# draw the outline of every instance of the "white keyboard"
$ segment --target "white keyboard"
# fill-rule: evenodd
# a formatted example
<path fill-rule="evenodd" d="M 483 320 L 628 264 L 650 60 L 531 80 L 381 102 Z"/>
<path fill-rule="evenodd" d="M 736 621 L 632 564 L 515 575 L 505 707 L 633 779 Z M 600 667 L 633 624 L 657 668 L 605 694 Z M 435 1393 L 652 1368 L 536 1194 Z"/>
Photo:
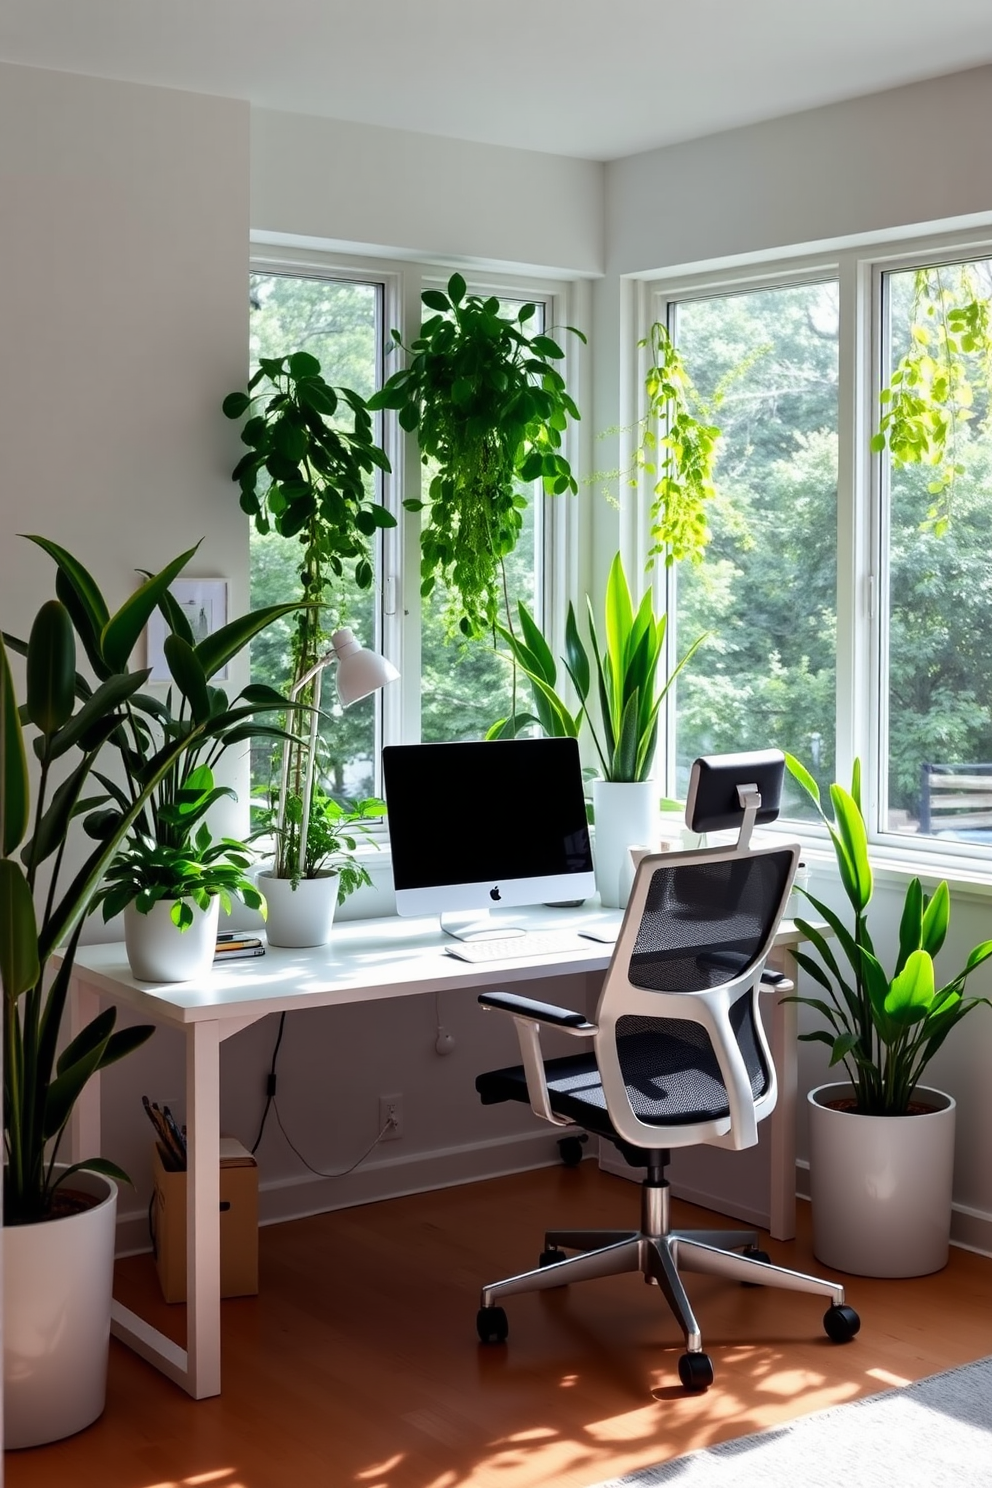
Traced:
<path fill-rule="evenodd" d="M 597 943 L 575 931 L 528 932 L 512 937 L 507 936 L 452 943 L 444 947 L 447 954 L 470 963 L 487 963 L 515 959 L 524 959 L 573 951 L 589 951 Z"/>

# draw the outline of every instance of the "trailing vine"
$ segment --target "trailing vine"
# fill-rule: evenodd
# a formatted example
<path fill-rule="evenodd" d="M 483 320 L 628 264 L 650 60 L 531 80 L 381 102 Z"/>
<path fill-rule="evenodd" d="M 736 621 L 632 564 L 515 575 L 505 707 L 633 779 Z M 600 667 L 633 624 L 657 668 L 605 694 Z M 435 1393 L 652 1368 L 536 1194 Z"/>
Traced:
<path fill-rule="evenodd" d="M 643 382 L 647 405 L 641 424 L 642 440 L 634 452 L 629 484 L 636 486 L 641 475 L 656 477 L 651 492 L 649 566 L 656 556 L 664 556 L 666 567 L 684 559 L 699 563 L 710 538 L 705 504 L 714 496 L 713 472 L 720 430 L 708 421 L 708 411 L 692 382 L 665 325 L 656 321 L 637 346 L 650 348 L 651 360 Z"/>
<path fill-rule="evenodd" d="M 405 347 L 397 330 L 392 330 L 394 344 L 407 352 L 408 360 L 367 403 L 370 410 L 394 409 L 402 429 L 417 436 L 423 464 L 437 463 L 426 500 L 408 499 L 406 509 L 426 512 L 421 537 L 421 596 L 428 597 L 440 578 L 451 592 L 451 626 L 470 638 L 493 628 L 499 612 L 502 563 L 518 542 L 526 500 L 519 487 L 541 479 L 546 493 L 577 492 L 577 484 L 561 448 L 568 419 L 580 418 L 560 372 L 551 364 L 565 357 L 562 348 L 549 334 L 529 334 L 526 327 L 537 311 L 533 303 L 524 304 L 513 321 L 500 313 L 500 299 L 467 294 L 464 278 L 456 273 L 448 280 L 447 293 L 428 288 L 421 298 L 431 312 L 410 347 Z M 566 328 L 584 342 L 586 337 L 573 327 Z"/>
<path fill-rule="evenodd" d="M 933 498 L 923 525 L 939 537 L 947 530 L 951 514 L 954 483 L 964 471 L 960 453 L 960 436 L 965 425 L 974 418 L 975 390 L 992 393 L 992 335 L 988 298 L 982 293 L 973 266 L 965 263 L 954 271 L 936 265 L 915 271 L 910 347 L 899 360 L 886 387 L 880 391 L 880 421 L 870 446 L 875 453 L 887 449 L 895 469 L 917 463 L 934 469 L 927 490 Z"/>

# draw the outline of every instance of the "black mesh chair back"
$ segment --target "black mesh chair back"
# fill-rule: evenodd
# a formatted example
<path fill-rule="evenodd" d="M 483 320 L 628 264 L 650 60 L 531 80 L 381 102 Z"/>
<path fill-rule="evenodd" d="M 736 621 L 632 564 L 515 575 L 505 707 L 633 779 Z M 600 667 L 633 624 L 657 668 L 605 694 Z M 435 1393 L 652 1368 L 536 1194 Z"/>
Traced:
<path fill-rule="evenodd" d="M 762 972 L 790 890 L 799 848 L 795 843 L 739 852 L 734 847 L 645 857 L 639 865 L 625 918 L 599 1001 L 595 1053 L 610 1119 L 625 1141 L 641 1146 L 679 1146 L 703 1140 L 734 1147 L 754 1145 L 757 1121 L 773 1110 L 776 1094 L 774 1070 L 760 1020 L 757 995 Z"/>

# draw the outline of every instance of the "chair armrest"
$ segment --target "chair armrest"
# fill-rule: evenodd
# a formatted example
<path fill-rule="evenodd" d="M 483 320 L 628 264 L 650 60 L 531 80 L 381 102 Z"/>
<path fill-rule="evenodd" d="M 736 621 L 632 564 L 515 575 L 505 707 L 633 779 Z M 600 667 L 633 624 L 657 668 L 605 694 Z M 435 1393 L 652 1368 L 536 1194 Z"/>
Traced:
<path fill-rule="evenodd" d="M 540 1025 L 551 1026 L 574 1035 L 589 1037 L 597 1032 L 596 1025 L 589 1023 L 582 1014 L 513 993 L 482 993 L 477 998 L 485 1011 L 496 1010 L 510 1013 L 515 1024 L 531 1109 L 539 1117 L 556 1126 L 575 1126 L 574 1122 L 552 1111 L 540 1041 Z"/>
<path fill-rule="evenodd" d="M 484 1008 L 505 1011 L 515 1016 L 526 1018 L 574 1033 L 589 1035 L 596 1031 L 596 1025 L 589 1023 L 585 1016 L 581 1013 L 542 1002 L 519 994 L 507 993 L 484 993 L 478 995 L 478 1001 Z"/>
<path fill-rule="evenodd" d="M 760 984 L 761 989 L 775 990 L 781 994 L 794 992 L 794 983 L 783 973 L 765 968 L 762 973 Z"/>

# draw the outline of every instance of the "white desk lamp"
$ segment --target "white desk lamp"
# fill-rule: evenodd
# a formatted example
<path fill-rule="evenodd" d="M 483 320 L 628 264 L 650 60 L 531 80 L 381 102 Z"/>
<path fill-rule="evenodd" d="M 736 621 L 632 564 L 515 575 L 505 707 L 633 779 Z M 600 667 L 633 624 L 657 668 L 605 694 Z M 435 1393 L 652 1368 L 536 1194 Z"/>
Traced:
<path fill-rule="evenodd" d="M 399 677 L 398 671 L 386 658 L 360 645 L 349 628 L 341 628 L 332 635 L 330 648 L 305 675 L 296 682 L 289 692 L 290 700 L 295 701 L 301 691 L 313 680 L 314 688 L 311 710 L 307 760 L 304 772 L 299 854 L 299 867 L 302 874 L 305 863 L 310 809 L 315 771 L 315 749 L 318 726 L 322 673 L 333 662 L 338 662 L 337 681 L 338 697 L 343 707 L 348 707 Z M 284 748 L 277 830 L 279 837 L 284 829 L 290 761 L 290 745 Z"/>

